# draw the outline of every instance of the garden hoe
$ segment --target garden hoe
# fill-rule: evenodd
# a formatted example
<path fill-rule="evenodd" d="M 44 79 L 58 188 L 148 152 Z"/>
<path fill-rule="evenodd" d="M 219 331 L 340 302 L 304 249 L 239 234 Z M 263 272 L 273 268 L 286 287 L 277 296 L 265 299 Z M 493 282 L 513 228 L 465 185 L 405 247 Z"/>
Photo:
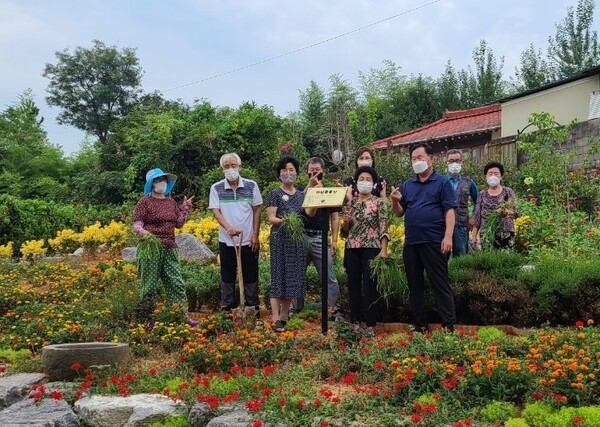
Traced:
<path fill-rule="evenodd" d="M 232 310 L 234 325 L 239 328 L 243 328 L 249 330 L 254 330 L 256 325 L 256 311 L 255 307 L 246 307 L 245 302 L 244 282 L 243 278 L 241 254 L 243 237 L 243 233 L 240 233 L 239 238 L 239 242 L 234 242 L 234 246 L 236 254 L 237 268 L 238 279 L 240 298 L 240 303 L 239 307 Z"/>

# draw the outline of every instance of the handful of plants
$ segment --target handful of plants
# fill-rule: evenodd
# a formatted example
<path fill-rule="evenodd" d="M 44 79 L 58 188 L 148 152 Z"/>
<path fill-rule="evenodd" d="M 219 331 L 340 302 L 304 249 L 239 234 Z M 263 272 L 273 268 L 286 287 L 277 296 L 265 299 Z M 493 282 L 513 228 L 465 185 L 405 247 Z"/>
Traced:
<path fill-rule="evenodd" d="M 286 213 L 283 218 L 284 224 L 293 240 L 298 242 L 300 241 L 304 241 L 304 225 L 303 221 L 301 217 L 298 213 L 292 212 Z"/>
<path fill-rule="evenodd" d="M 136 255 L 138 259 L 146 261 L 155 258 L 159 256 L 160 252 L 160 248 L 161 244 L 157 237 L 151 233 L 145 233 L 142 237 L 140 242 L 137 247 L 137 251 Z"/>
<path fill-rule="evenodd" d="M 398 260 L 391 257 L 383 257 L 378 255 L 370 261 L 371 277 L 377 279 L 377 289 L 383 299 L 388 303 L 392 296 L 404 297 L 404 295 L 407 291 L 406 281 L 404 273 L 400 267 Z"/>

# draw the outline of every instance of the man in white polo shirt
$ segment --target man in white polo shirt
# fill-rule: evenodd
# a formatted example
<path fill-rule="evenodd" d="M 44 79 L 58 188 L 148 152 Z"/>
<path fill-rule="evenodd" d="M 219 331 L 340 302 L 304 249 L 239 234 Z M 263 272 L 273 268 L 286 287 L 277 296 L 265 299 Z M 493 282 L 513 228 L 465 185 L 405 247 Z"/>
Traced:
<path fill-rule="evenodd" d="M 220 165 L 226 178 L 211 185 L 209 200 L 209 207 L 220 225 L 219 232 L 219 246 L 221 281 L 221 309 L 227 311 L 237 307 L 235 291 L 235 285 L 237 274 L 237 265 L 234 244 L 238 242 L 236 237 L 242 234 L 242 247 L 241 254 L 246 306 L 255 306 L 257 314 L 260 318 L 259 305 L 258 266 L 259 236 L 261 206 L 263 202 L 258 185 L 255 181 L 243 178 L 239 174 L 241 167 L 241 159 L 237 153 L 227 153 L 220 158 Z"/>

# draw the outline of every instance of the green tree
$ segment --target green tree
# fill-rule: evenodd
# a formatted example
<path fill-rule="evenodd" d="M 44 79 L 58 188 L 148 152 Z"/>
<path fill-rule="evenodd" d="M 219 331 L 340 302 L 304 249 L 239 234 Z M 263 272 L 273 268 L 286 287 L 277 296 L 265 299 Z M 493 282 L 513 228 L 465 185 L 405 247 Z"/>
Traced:
<path fill-rule="evenodd" d="M 322 157 L 330 161 L 332 160 L 334 151 L 339 149 L 344 155 L 344 161 L 340 166 L 342 170 L 348 167 L 350 159 L 353 159 L 353 154 L 356 144 L 352 137 L 349 117 L 352 117 L 356 112 L 351 114 L 358 106 L 358 92 L 345 80 L 338 74 L 330 75 L 330 87 L 327 100 L 326 110 L 328 125 L 328 130 L 326 151 Z"/>
<path fill-rule="evenodd" d="M 55 53 L 57 60 L 56 64 L 46 64 L 43 76 L 49 79 L 47 101 L 49 105 L 63 108 L 57 117 L 58 124 L 67 124 L 96 135 L 101 143 L 106 143 L 112 124 L 130 112 L 140 91 L 141 79 L 143 73 L 134 49 L 125 48 L 120 51 L 115 46 L 107 47 L 102 41 L 94 40 L 92 48 L 77 47 L 72 54 L 67 49 Z"/>
<path fill-rule="evenodd" d="M 593 19 L 595 4 L 595 0 L 579 0 L 576 9 L 572 7 L 567 7 L 567 15 L 562 22 L 556 25 L 556 34 L 549 38 L 548 56 L 552 64 L 555 79 L 557 80 L 571 76 L 579 71 L 592 67 L 600 63 L 600 46 L 598 42 L 597 32 L 592 30 Z"/>
<path fill-rule="evenodd" d="M 504 86 L 502 79 L 502 70 L 504 62 L 504 56 L 497 59 L 485 40 L 481 40 L 479 45 L 473 51 L 473 59 L 475 66 L 476 101 L 479 106 L 500 99 L 505 95 Z"/>
<path fill-rule="evenodd" d="M 311 156 L 322 156 L 326 154 L 325 150 L 328 131 L 326 109 L 326 96 L 325 92 L 315 81 L 311 80 L 307 89 L 300 92 L 299 99 L 299 111 L 300 139 L 305 148 Z"/>
<path fill-rule="evenodd" d="M 541 49 L 536 50 L 533 44 L 531 44 L 526 50 L 521 53 L 520 62 L 520 67 L 515 67 L 516 84 L 518 89 L 522 91 L 538 88 L 550 82 L 552 78 L 552 70 L 547 60 L 543 57 Z"/>
<path fill-rule="evenodd" d="M 27 91 L 19 97 L 19 101 L 0 113 L 0 182 L 4 193 L 13 195 L 22 198 L 48 198 L 58 201 L 64 200 L 68 194 L 66 182 L 69 174 L 69 166 L 61 150 L 48 142 L 46 133 L 42 127 L 43 118 L 39 118 L 39 109 L 33 100 L 33 95 L 31 91 Z"/>

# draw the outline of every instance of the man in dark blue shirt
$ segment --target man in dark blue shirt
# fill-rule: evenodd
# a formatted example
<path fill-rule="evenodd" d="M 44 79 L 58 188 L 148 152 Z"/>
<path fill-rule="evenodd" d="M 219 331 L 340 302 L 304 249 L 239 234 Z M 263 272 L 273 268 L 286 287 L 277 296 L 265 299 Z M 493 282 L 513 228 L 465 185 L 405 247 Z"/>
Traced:
<path fill-rule="evenodd" d="M 428 144 L 417 144 L 411 148 L 410 152 L 413 169 L 416 175 L 403 183 L 400 189 L 393 187 L 390 195 L 393 213 L 400 217 L 405 216 L 405 240 L 403 254 L 403 259 L 409 287 L 411 312 L 412 311 L 414 330 L 424 333 L 428 331 L 427 313 L 424 294 L 425 289 L 424 272 L 426 272 L 431 285 L 436 305 L 444 330 L 453 332 L 456 319 L 455 313 L 454 298 L 449 282 L 447 257 L 452 250 L 455 219 L 455 210 L 458 206 L 453 188 L 449 181 L 433 169 L 433 150 Z"/>

